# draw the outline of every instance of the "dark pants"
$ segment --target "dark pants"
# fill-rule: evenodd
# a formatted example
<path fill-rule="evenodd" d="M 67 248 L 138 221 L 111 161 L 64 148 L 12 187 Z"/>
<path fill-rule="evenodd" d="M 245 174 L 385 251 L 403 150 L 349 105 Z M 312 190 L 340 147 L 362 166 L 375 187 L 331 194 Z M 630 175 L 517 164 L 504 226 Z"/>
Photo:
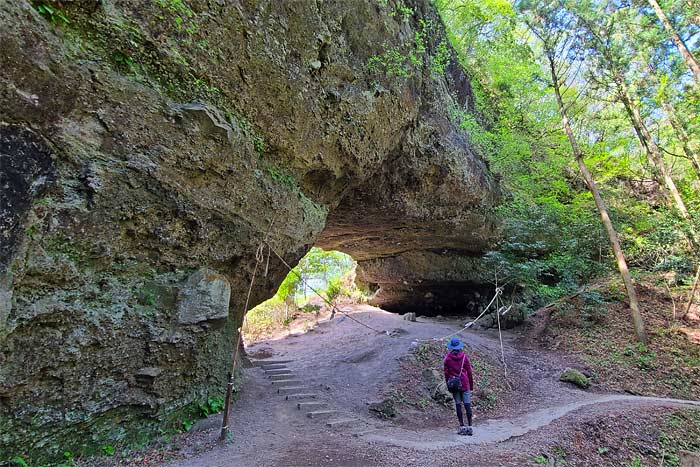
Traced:
<path fill-rule="evenodd" d="M 460 422 L 460 426 L 464 426 L 463 413 L 462 415 L 461 405 L 464 405 L 467 416 L 467 420 L 468 426 L 472 426 L 472 417 L 471 396 L 471 391 L 457 391 L 452 393 L 455 404 L 455 408 L 459 422 Z"/>

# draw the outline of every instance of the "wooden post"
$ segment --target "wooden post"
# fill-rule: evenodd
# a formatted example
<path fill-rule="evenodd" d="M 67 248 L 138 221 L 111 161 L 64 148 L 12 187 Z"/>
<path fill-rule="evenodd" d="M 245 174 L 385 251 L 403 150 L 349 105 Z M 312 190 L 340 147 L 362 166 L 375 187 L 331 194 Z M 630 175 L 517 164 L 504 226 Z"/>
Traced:
<path fill-rule="evenodd" d="M 234 388 L 235 371 L 237 366 L 238 354 L 241 342 L 241 329 L 239 326 L 238 331 L 238 337 L 232 365 L 232 370 L 228 375 L 228 379 L 223 416 L 222 425 L 219 442 L 223 443 L 227 441 L 230 432 L 229 427 L 229 418 L 232 395 Z"/>
<path fill-rule="evenodd" d="M 229 435 L 229 416 L 231 400 L 233 390 L 234 386 L 234 379 L 233 374 L 229 373 L 224 407 L 223 414 L 223 418 L 221 431 L 219 441 L 222 443 L 226 441 Z"/>

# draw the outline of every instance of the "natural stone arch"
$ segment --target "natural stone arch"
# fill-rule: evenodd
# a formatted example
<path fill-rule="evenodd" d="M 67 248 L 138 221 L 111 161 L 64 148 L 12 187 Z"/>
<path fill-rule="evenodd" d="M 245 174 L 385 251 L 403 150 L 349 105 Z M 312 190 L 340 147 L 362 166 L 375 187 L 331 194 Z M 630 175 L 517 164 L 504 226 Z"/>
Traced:
<path fill-rule="evenodd" d="M 200 19 L 198 38 L 216 46 L 182 49 L 176 24 L 151 19 L 162 13 L 158 3 L 124 0 L 104 8 L 100 2 L 63 2 L 71 23 L 57 26 L 46 20 L 26 1 L 10 2 L 0 10 L 0 60 L 0 140 L 20 135 L 20 147 L 39 147 L 51 176 L 27 166 L 15 174 L 26 184 L 21 205 L 0 204 L 0 219 L 12 219 L 12 242 L 3 243 L 0 280 L 0 449 L 11 454 L 18 447 L 48 457 L 83 439 L 105 440 L 154 430 L 223 389 L 258 249 L 264 237 L 292 265 L 314 244 L 345 250 L 360 260 L 365 281 L 386 284 L 475 280 L 469 260 L 489 245 L 495 233 L 486 211 L 497 201 L 497 186 L 480 156 L 471 151 L 468 136 L 450 119 L 449 110 L 474 111 L 468 78 L 454 62 L 441 73 L 432 71 L 430 58 L 443 38 L 439 18 L 428 2 L 416 1 L 412 18 L 390 17 L 377 2 L 366 0 L 306 2 L 190 2 L 193 8 L 210 8 Z M 370 75 L 365 65 L 391 47 L 410 47 L 422 17 L 437 28 L 426 40 L 426 53 L 408 78 Z M 280 262 L 271 261 L 268 276 L 257 276 L 250 304 L 269 298 L 288 271 Z M 128 49 L 135 37 L 121 25 L 126 17 L 139 32 L 140 48 Z M 17 159 L 19 152 L 8 145 L 2 160 Z M 193 298 L 208 305 L 193 312 L 186 304 Z M 136 72 L 125 63 L 125 50 L 138 65 Z M 224 302 L 229 289 L 228 317 Z"/>

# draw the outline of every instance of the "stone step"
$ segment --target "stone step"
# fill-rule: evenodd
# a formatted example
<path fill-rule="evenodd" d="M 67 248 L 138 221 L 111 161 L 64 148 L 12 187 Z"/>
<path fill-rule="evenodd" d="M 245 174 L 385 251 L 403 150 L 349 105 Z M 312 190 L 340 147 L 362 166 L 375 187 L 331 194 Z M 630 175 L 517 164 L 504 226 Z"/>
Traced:
<path fill-rule="evenodd" d="M 301 386 L 291 386 L 287 387 L 280 387 L 277 392 L 284 395 L 288 394 L 299 393 L 303 391 L 308 390 L 308 388 Z"/>
<path fill-rule="evenodd" d="M 251 363 L 255 366 L 259 366 L 261 367 L 265 365 L 284 364 L 290 363 L 294 361 L 292 360 L 251 360 Z"/>
<path fill-rule="evenodd" d="M 355 418 L 344 418 L 342 419 L 337 419 L 329 420 L 326 424 L 327 427 L 334 428 L 342 427 L 354 424 L 359 420 Z"/>
<path fill-rule="evenodd" d="M 314 419 L 322 419 L 329 418 L 335 416 L 338 412 L 334 410 L 323 410 L 319 411 L 315 411 L 307 412 L 307 417 Z"/>
<path fill-rule="evenodd" d="M 295 394 L 290 394 L 285 397 L 286 400 L 293 400 L 310 399 L 314 399 L 318 397 L 318 394 L 312 393 L 299 393 Z"/>
<path fill-rule="evenodd" d="M 284 369 L 288 369 L 286 364 L 268 364 L 266 365 L 262 365 L 263 370 L 267 370 Z"/>
<path fill-rule="evenodd" d="M 286 379 L 282 380 L 274 380 L 270 383 L 273 385 L 282 386 L 298 386 L 302 384 L 303 382 L 299 380 L 291 379 Z"/>
<path fill-rule="evenodd" d="M 294 376 L 292 373 L 286 373 L 284 374 L 274 375 L 270 375 L 269 378 L 273 381 L 281 381 L 289 379 Z"/>
<path fill-rule="evenodd" d="M 327 406 L 328 405 L 324 402 L 299 402 L 301 403 L 297 403 L 297 408 L 300 410 L 319 409 Z"/>
<path fill-rule="evenodd" d="M 291 374 L 291 371 L 288 369 L 273 369 L 271 370 L 265 370 L 265 374 L 268 375 L 274 375 L 287 374 Z"/>

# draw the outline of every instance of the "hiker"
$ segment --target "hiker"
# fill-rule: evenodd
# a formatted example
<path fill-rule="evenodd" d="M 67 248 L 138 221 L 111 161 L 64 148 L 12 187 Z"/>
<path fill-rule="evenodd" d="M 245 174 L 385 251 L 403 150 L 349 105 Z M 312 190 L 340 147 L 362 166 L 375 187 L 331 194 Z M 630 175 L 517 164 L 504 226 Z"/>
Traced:
<path fill-rule="evenodd" d="M 444 356 L 443 364 L 445 379 L 448 390 L 452 393 L 455 403 L 455 408 L 460 425 L 458 434 L 472 436 L 472 419 L 471 392 L 474 386 L 472 367 L 468 356 L 461 350 L 464 343 L 454 336 L 447 345 L 449 352 Z M 461 407 L 462 403 L 464 405 L 467 417 L 467 425 L 465 428 Z"/>

